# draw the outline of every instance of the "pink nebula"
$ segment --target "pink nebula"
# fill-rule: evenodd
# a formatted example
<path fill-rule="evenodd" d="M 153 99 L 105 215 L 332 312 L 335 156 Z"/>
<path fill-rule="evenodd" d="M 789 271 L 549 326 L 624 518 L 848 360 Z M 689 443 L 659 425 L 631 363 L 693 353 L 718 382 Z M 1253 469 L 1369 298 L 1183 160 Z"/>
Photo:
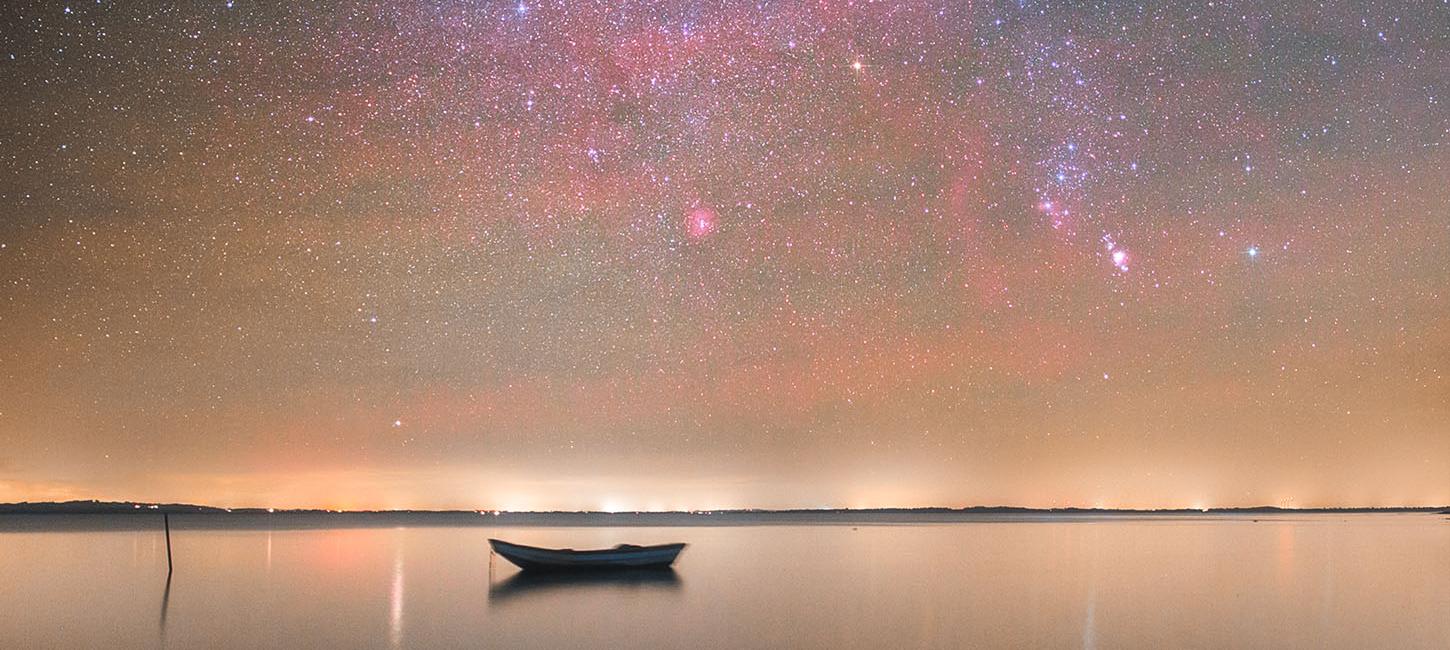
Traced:
<path fill-rule="evenodd" d="M 687 218 L 687 225 L 689 236 L 693 239 L 701 239 L 711 234 L 716 230 L 718 223 L 718 215 L 711 209 L 704 207 L 696 207 L 689 212 Z"/>

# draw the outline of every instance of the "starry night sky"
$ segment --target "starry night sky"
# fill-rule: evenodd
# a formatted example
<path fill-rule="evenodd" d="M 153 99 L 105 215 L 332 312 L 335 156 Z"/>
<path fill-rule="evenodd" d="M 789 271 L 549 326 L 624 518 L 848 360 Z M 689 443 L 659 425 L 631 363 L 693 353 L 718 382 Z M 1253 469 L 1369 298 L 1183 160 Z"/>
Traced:
<path fill-rule="evenodd" d="M 98 497 L 280 507 L 598 509 L 1014 504 L 1032 506 L 1420 505 L 1450 501 L 1450 3 L 1434 2 L 676 2 L 373 0 L 328 4 L 214 0 L 176 2 L 5 2 L 0 22 L 0 501 Z"/>

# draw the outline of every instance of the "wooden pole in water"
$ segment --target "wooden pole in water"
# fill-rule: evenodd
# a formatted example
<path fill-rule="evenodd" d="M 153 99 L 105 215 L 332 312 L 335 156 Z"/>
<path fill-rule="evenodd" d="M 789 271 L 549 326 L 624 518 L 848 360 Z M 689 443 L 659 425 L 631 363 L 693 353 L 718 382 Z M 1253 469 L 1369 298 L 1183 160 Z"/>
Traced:
<path fill-rule="evenodd" d="M 168 566 L 168 579 L 173 571 L 174 567 L 172 557 L 172 553 L 169 526 L 169 514 L 164 513 L 163 518 L 165 530 L 165 535 L 167 552 Z"/>

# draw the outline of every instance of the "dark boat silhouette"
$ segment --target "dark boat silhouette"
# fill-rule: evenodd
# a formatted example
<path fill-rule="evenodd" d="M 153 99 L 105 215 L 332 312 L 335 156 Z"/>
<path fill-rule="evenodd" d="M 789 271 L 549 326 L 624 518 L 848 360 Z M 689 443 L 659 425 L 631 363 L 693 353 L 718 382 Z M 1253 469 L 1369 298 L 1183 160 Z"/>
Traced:
<path fill-rule="evenodd" d="M 682 543 L 648 546 L 622 544 L 613 548 L 592 550 L 552 549 L 515 544 L 496 539 L 488 539 L 494 551 L 522 569 L 533 571 L 583 571 L 636 569 L 663 569 L 669 567 L 687 544 Z"/>

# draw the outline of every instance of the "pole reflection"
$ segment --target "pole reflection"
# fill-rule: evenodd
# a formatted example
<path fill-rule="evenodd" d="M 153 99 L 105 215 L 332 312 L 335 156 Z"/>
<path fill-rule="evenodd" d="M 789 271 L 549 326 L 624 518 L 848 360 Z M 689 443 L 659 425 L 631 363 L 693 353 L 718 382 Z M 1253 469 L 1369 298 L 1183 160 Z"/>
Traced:
<path fill-rule="evenodd" d="M 158 626 L 161 644 L 163 647 L 165 641 L 166 633 L 167 617 L 169 609 L 169 599 L 172 581 L 172 573 L 168 572 L 165 583 L 160 609 L 159 622 Z"/>

